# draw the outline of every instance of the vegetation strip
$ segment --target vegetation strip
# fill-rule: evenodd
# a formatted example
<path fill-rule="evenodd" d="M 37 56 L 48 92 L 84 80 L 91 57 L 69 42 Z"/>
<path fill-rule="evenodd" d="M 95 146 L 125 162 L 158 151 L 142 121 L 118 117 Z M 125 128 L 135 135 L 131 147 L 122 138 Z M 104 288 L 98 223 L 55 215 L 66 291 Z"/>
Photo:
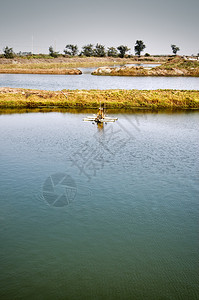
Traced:
<path fill-rule="evenodd" d="M 159 66 L 153 68 L 135 67 L 128 67 L 128 66 L 112 68 L 106 67 L 101 67 L 96 70 L 92 73 L 93 75 L 112 76 L 187 76 L 198 77 L 199 75 L 199 61 L 191 61 L 180 57 L 176 57 L 171 59 Z"/>
<path fill-rule="evenodd" d="M 37 68 L 33 69 L 16 69 L 18 68 L 13 69 L 9 69 L 3 68 L 5 69 L 0 69 L 0 73 L 7 74 L 45 74 L 52 75 L 50 74 L 59 75 L 81 75 L 82 73 L 82 71 L 78 69 L 55 69 L 47 68 L 41 69 Z"/>
<path fill-rule="evenodd" d="M 60 57 L 51 59 L 39 58 L 29 58 L 31 59 L 17 57 L 13 59 L 0 58 L 0 73 L 24 73 L 29 71 L 29 70 L 33 73 L 39 74 L 39 71 L 44 72 L 41 70 L 46 70 L 53 69 L 58 70 L 61 72 L 65 69 L 76 68 L 80 68 L 95 67 L 112 65 L 120 65 L 138 63 L 159 63 L 167 61 L 167 57 L 146 58 L 148 57 L 137 58 L 131 59 L 133 58 L 103 57 L 72 57 L 68 58 Z"/>
<path fill-rule="evenodd" d="M 52 91 L 11 88 L 0 88 L 0 108 L 46 108 L 51 107 L 74 108 L 97 108 L 100 103 L 105 103 L 107 108 L 136 108 L 159 109 L 169 108 L 170 109 L 199 109 L 199 91 L 191 90 L 136 90 L 74 90 Z"/>

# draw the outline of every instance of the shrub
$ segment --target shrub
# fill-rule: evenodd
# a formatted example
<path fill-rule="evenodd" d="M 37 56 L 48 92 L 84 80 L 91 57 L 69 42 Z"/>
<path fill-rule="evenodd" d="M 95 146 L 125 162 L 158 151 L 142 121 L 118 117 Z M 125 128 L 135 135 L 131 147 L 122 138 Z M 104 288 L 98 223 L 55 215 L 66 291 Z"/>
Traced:
<path fill-rule="evenodd" d="M 7 58 L 14 58 L 14 53 L 13 48 L 9 48 L 7 45 L 4 49 L 4 57 Z"/>
<path fill-rule="evenodd" d="M 50 46 L 49 49 L 49 55 L 54 58 L 58 57 L 58 52 L 54 51 L 52 46 Z"/>

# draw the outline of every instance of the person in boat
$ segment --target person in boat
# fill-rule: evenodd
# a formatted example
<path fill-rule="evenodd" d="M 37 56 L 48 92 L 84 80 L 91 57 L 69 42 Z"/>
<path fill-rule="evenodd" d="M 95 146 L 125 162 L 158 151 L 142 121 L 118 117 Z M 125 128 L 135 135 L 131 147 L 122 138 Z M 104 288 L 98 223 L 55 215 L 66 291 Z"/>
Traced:
<path fill-rule="evenodd" d="M 100 120 L 104 118 L 105 116 L 104 107 L 100 107 L 97 114 L 97 120 Z"/>

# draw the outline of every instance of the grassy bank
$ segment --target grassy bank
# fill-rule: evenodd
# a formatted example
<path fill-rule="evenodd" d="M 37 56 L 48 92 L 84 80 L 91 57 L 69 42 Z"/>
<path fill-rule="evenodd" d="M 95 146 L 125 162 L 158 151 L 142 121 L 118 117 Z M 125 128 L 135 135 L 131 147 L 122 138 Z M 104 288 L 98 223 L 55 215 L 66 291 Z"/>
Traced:
<path fill-rule="evenodd" d="M 159 66 L 152 68 L 136 67 L 132 67 L 124 66 L 126 67 L 107 68 L 109 67 L 103 68 L 99 68 L 92 73 L 93 75 L 114 76 L 187 76 L 198 77 L 199 75 L 199 61 L 191 61 L 180 57 L 176 57 L 171 59 Z"/>
<path fill-rule="evenodd" d="M 0 108 L 47 108 L 51 107 L 74 108 L 97 108 L 100 103 L 105 103 L 107 108 L 135 108 L 158 109 L 199 109 L 199 91 L 164 90 L 86 90 L 74 90 L 52 91 L 47 91 L 24 89 L 0 88 Z"/>
<path fill-rule="evenodd" d="M 127 63 L 131 63 L 131 60 L 123 59 L 125 60 L 119 59 L 108 59 L 110 60 L 104 59 L 95 59 L 97 60 L 89 59 L 72 59 L 71 57 L 71 60 L 67 60 L 59 61 L 55 62 L 50 60 L 38 60 L 34 59 L 30 61 L 17 61 L 13 63 L 7 63 L 5 64 L 0 62 L 0 73 L 12 73 L 17 74 L 21 73 L 28 74 L 28 73 L 35 74 L 66 74 L 64 73 L 66 69 L 76 68 L 97 67 L 118 64 L 122 65 Z"/>
<path fill-rule="evenodd" d="M 140 62 L 149 63 L 159 63 L 165 60 L 167 58 L 145 58 L 143 57 L 135 59 L 136 58 L 122 58 L 116 57 L 118 58 L 108 57 L 79 57 L 63 58 L 65 57 L 48 59 L 42 58 L 34 58 L 26 59 L 17 57 L 19 58 L 10 59 L 0 58 L 0 73 L 33 73 L 38 74 L 44 72 L 43 70 L 49 71 L 50 70 L 57 70 L 62 73 L 63 69 L 76 68 L 93 67 L 108 66 L 116 64 L 117 65 L 122 65 L 130 63 L 136 63 Z M 59 73 L 57 74 L 63 74 Z"/>

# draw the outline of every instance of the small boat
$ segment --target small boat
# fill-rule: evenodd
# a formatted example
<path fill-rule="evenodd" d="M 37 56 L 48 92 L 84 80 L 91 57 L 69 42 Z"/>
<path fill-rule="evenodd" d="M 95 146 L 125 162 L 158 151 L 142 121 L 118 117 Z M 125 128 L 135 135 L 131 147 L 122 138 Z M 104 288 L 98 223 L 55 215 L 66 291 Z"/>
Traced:
<path fill-rule="evenodd" d="M 100 103 L 100 106 L 100 107 L 96 116 L 96 114 L 93 114 L 93 116 L 88 116 L 82 120 L 85 121 L 90 121 L 98 123 L 116 122 L 115 121 L 119 119 L 117 118 L 115 118 L 106 116 L 105 112 L 105 108 L 103 106 L 102 108 Z"/>

